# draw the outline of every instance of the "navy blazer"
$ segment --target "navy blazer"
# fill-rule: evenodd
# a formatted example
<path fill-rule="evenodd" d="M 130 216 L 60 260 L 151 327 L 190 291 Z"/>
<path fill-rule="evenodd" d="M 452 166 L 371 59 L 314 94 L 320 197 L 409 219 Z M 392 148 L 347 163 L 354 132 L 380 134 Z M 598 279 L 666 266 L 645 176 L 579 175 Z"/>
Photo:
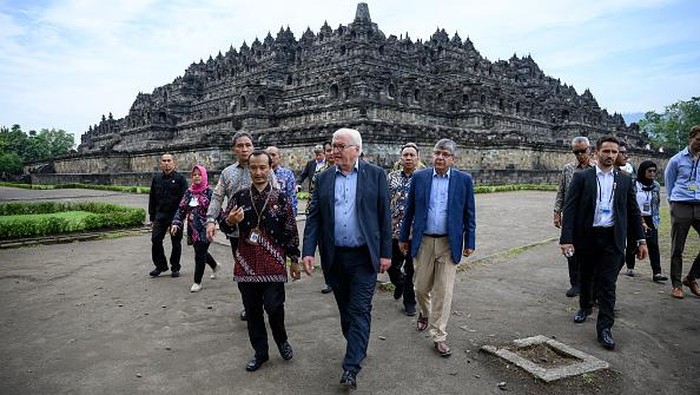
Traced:
<path fill-rule="evenodd" d="M 356 196 L 356 209 L 360 230 L 367 244 L 374 268 L 379 271 L 379 258 L 390 259 L 392 254 L 392 238 L 391 217 L 388 194 L 388 188 L 384 171 L 375 165 L 360 160 L 358 166 L 358 172 Z M 335 192 L 336 166 L 332 166 L 317 175 L 316 186 L 311 197 L 310 206 L 305 225 L 302 256 L 314 256 L 317 243 L 319 248 L 323 270 L 328 271 L 333 263 L 335 248 L 334 221 L 335 207 Z"/>
<path fill-rule="evenodd" d="M 575 172 L 567 193 L 563 212 L 560 244 L 573 244 L 576 250 L 584 251 L 591 247 L 591 234 L 598 195 L 596 167 Z M 641 240 L 645 238 L 644 232 L 641 224 L 641 216 L 635 195 L 634 182 L 630 176 L 615 170 L 614 175 L 615 189 L 613 199 L 613 211 L 615 246 L 619 253 L 624 253 L 628 234 L 632 240 Z"/>
<path fill-rule="evenodd" d="M 448 237 L 452 257 L 456 265 L 460 263 L 463 249 L 475 249 L 475 203 L 473 183 L 471 175 L 451 167 L 448 190 L 448 206 L 447 210 L 448 220 Z M 416 171 L 413 176 L 400 229 L 399 241 L 408 242 L 412 224 L 413 234 L 411 249 L 411 256 L 416 257 L 427 225 L 427 219 L 433 172 L 433 168 Z"/>

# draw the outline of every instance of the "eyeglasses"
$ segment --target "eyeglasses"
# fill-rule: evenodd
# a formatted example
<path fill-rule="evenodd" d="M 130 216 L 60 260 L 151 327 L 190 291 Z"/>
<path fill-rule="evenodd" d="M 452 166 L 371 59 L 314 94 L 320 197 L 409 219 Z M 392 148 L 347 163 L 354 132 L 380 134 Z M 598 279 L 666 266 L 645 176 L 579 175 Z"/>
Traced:
<path fill-rule="evenodd" d="M 619 154 L 623 156 L 627 157 L 631 156 L 626 152 L 620 151 Z"/>
<path fill-rule="evenodd" d="M 588 150 L 587 148 L 585 149 L 573 150 L 572 153 L 577 156 L 580 155 L 588 154 Z"/>
<path fill-rule="evenodd" d="M 353 144 L 348 145 L 342 144 L 332 144 L 332 150 L 337 151 L 343 151 L 347 148 L 349 147 L 358 146 Z"/>
<path fill-rule="evenodd" d="M 448 152 L 442 151 L 434 151 L 433 153 L 434 157 L 441 157 L 448 158 L 453 156 L 453 154 Z"/>

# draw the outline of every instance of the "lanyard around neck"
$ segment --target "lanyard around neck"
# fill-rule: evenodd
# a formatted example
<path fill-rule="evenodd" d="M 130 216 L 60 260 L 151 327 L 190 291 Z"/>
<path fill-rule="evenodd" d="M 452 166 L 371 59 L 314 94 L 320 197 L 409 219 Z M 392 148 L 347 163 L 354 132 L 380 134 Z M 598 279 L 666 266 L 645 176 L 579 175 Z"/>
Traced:
<path fill-rule="evenodd" d="M 600 179 L 597 174 L 596 176 L 596 180 L 598 187 L 598 202 L 602 202 L 602 188 L 600 180 Z M 613 175 L 613 183 L 612 190 L 609 197 L 608 204 L 611 203 L 615 192 L 617 183 L 616 184 L 614 173 Z"/>

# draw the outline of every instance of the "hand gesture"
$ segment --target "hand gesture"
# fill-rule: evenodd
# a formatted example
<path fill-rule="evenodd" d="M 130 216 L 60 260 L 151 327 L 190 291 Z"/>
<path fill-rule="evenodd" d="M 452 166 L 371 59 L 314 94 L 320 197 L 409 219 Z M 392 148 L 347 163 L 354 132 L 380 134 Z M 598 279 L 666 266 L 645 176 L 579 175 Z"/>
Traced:
<path fill-rule="evenodd" d="M 227 217 L 226 222 L 231 225 L 234 225 L 239 223 L 243 220 L 244 216 L 244 212 L 243 207 L 238 207 L 234 205 Z"/>

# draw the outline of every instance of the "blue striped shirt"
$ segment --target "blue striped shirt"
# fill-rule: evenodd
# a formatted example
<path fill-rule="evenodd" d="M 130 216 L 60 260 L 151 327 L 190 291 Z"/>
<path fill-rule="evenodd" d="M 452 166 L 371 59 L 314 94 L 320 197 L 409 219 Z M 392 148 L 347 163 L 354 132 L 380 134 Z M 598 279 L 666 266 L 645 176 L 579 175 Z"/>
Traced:
<path fill-rule="evenodd" d="M 357 161 L 351 173 L 347 175 L 343 174 L 339 167 L 336 167 L 335 190 L 334 200 L 335 216 L 334 227 L 335 245 L 343 247 L 357 247 L 367 244 L 360 231 L 359 223 L 357 214 L 356 199 L 358 176 L 358 163 Z"/>
<path fill-rule="evenodd" d="M 444 176 L 439 175 L 434 168 L 431 182 L 430 201 L 429 200 L 426 228 L 424 234 L 431 234 L 446 235 L 448 231 L 447 220 L 449 179 L 451 170 L 449 168 Z"/>

